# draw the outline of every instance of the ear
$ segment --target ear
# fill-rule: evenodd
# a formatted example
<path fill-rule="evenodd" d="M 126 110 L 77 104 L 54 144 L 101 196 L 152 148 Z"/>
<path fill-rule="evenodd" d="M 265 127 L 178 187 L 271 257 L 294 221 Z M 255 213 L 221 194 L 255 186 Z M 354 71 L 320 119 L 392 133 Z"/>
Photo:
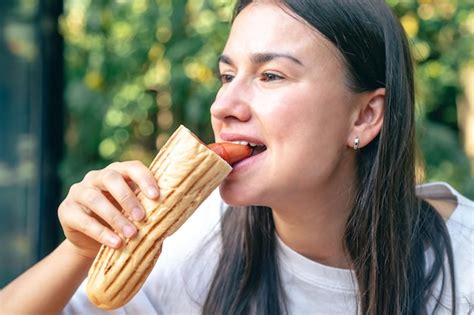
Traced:
<path fill-rule="evenodd" d="M 369 144 L 379 133 L 382 127 L 384 114 L 385 94 L 385 88 L 379 88 L 379 89 L 361 94 L 360 100 L 353 113 L 350 133 L 346 143 L 350 147 L 354 147 L 354 142 L 357 136 L 359 139 L 359 149 Z"/>

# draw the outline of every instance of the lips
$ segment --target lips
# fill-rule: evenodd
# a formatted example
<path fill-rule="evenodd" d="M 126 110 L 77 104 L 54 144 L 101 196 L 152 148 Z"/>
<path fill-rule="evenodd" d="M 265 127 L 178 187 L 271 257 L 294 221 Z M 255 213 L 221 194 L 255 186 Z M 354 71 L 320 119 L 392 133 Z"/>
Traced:
<path fill-rule="evenodd" d="M 237 163 L 243 162 L 248 159 L 251 159 L 256 156 L 266 151 L 267 147 L 265 143 L 257 137 L 243 134 L 229 133 L 221 132 L 220 137 L 223 141 L 245 145 L 249 146 L 252 150 L 251 156 Z"/>

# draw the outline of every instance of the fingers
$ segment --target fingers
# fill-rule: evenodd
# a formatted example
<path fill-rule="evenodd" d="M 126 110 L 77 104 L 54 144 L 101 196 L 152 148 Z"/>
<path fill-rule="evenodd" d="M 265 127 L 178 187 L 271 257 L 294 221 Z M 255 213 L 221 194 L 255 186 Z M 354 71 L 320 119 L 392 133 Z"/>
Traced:
<path fill-rule="evenodd" d="M 98 242 L 116 248 L 120 247 L 124 238 L 133 238 L 137 233 L 137 228 L 130 220 L 139 221 L 145 217 L 145 212 L 140 201 L 137 197 L 137 192 L 141 190 L 148 199 L 155 199 L 159 197 L 158 184 L 152 172 L 139 161 L 114 163 L 104 169 L 89 172 L 80 183 L 72 185 L 66 198 L 58 209 L 61 222 L 64 231 L 69 240 L 80 248 L 92 253 Z"/>
<path fill-rule="evenodd" d="M 131 216 L 134 221 L 139 221 L 143 219 L 145 215 L 145 212 L 135 193 L 127 182 L 120 173 L 114 170 L 105 170 L 104 172 L 103 179 L 100 184 L 101 189 L 108 192 L 122 209 Z"/>
<path fill-rule="evenodd" d="M 74 187 L 76 197 L 79 202 L 79 204 L 85 207 L 90 211 L 91 211 L 103 220 L 109 225 L 118 233 L 122 234 L 124 237 L 129 238 L 133 237 L 137 231 L 135 226 L 129 222 L 129 221 L 122 212 L 113 205 L 100 190 L 93 187 L 79 186 L 78 188 Z"/>
<path fill-rule="evenodd" d="M 136 196 L 137 191 L 142 191 L 149 199 L 156 199 L 159 195 L 158 185 L 151 171 L 144 165 L 141 162 L 135 161 L 130 162 L 114 163 L 105 169 L 97 172 L 90 177 L 92 184 L 100 189 L 109 193 L 120 206 L 133 220 L 138 221 L 142 220 L 145 216 L 145 212 L 140 202 Z M 131 190 L 136 186 L 138 190 Z"/>
<path fill-rule="evenodd" d="M 61 206 L 64 210 L 59 212 L 60 220 L 63 226 L 67 226 L 69 231 L 77 231 L 98 242 L 113 248 L 119 248 L 122 244 L 122 239 L 116 234 L 93 217 L 91 216 L 78 205 L 73 203 L 64 202 Z M 64 215 L 65 211 L 69 212 L 72 215 Z"/>
<path fill-rule="evenodd" d="M 129 179 L 133 181 L 138 187 L 147 197 L 151 199 L 155 199 L 159 197 L 159 190 L 157 182 L 151 171 L 142 163 L 138 161 L 131 161 L 127 162 L 117 163 L 113 163 L 106 169 L 114 170 L 118 172 L 123 175 L 125 179 Z"/>

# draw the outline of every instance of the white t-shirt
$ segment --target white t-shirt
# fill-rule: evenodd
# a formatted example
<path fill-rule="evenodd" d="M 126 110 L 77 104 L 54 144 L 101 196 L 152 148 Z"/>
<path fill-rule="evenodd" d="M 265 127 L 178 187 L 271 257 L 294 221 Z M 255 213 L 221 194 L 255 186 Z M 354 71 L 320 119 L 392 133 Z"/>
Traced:
<path fill-rule="evenodd" d="M 162 253 L 154 269 L 137 295 L 124 307 L 111 311 L 100 310 L 90 303 L 85 292 L 85 281 L 80 287 L 62 313 L 65 314 L 200 314 L 219 256 L 220 240 L 219 234 L 220 222 L 225 206 L 221 200 L 218 191 L 215 191 L 177 232 L 165 240 Z M 283 285 L 287 298 L 287 307 L 290 314 L 356 314 L 355 278 L 350 270 L 334 268 L 317 263 L 293 251 L 278 238 L 278 250 Z M 455 260 L 457 299 L 457 309 L 459 314 L 467 314 L 474 311 L 474 203 L 462 196 L 446 183 L 434 183 L 417 187 L 417 193 L 422 198 L 445 199 L 457 202 L 457 207 L 448 220 L 447 225 L 451 238 Z M 449 308 L 451 296 L 447 295 L 440 301 Z M 436 314 L 450 314 L 449 310 L 440 307 Z M 434 301 L 428 307 L 433 306 Z"/>

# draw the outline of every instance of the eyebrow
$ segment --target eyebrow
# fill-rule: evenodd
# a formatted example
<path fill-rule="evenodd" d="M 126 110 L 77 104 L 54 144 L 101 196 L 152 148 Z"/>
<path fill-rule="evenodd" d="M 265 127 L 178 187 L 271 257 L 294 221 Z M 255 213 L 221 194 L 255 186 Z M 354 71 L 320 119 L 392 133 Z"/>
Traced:
<path fill-rule="evenodd" d="M 303 63 L 292 55 L 281 53 L 255 53 L 250 56 L 250 59 L 252 63 L 257 64 L 262 64 L 278 58 L 283 58 L 288 59 L 297 64 L 303 66 Z M 218 59 L 218 63 L 224 63 L 229 65 L 233 65 L 234 64 L 230 57 L 226 55 L 222 54 L 223 55 L 220 55 Z"/>

